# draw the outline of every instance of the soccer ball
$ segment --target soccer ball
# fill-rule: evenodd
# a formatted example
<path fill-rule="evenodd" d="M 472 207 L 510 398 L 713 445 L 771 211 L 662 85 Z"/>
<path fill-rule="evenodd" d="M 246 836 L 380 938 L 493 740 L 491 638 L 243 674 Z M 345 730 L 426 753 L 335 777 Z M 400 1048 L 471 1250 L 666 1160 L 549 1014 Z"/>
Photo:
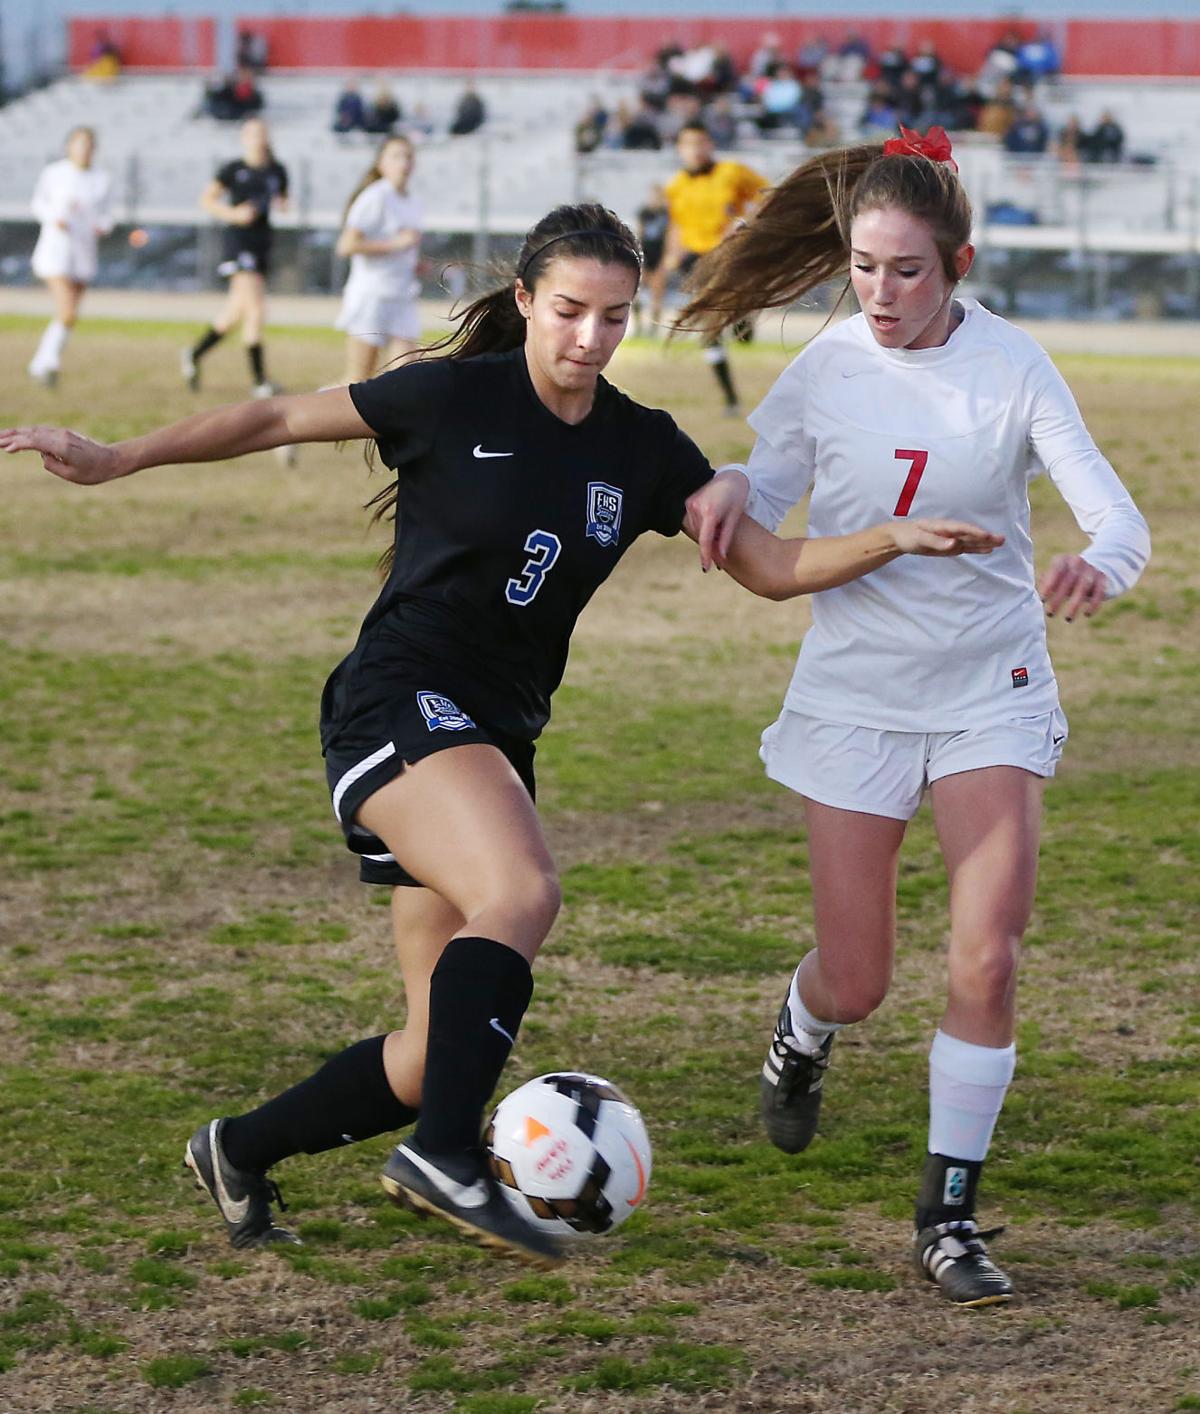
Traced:
<path fill-rule="evenodd" d="M 610 1082 L 595 1075 L 571 1072 L 542 1075 L 515 1089 L 498 1104 L 485 1131 L 485 1144 L 490 1172 L 513 1209 L 536 1229 L 570 1240 L 610 1233 L 629 1217 L 645 1197 L 651 1170 L 651 1148 L 642 1117 L 625 1095 Z"/>

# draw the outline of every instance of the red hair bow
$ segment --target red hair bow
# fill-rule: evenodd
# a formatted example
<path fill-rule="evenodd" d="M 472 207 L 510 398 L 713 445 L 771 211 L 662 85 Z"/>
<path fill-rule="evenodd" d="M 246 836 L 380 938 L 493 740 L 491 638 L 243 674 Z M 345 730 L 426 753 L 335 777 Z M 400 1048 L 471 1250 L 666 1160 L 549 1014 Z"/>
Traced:
<path fill-rule="evenodd" d="M 958 165 L 953 159 L 950 139 L 942 126 L 932 126 L 924 136 L 900 124 L 901 137 L 886 140 L 884 144 L 884 155 L 899 155 L 922 156 L 934 161 L 947 163 L 953 171 L 958 172 Z"/>

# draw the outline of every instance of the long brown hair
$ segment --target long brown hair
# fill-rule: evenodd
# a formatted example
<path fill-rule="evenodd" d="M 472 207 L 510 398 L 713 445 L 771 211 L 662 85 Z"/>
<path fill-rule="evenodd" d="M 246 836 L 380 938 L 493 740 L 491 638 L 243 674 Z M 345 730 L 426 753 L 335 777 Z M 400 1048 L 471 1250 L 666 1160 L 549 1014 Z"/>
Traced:
<path fill-rule="evenodd" d="M 351 193 L 343 210 L 342 225 L 344 227 L 350 211 L 356 199 L 370 186 L 382 179 L 383 174 L 380 168 L 380 162 L 383 154 L 390 144 L 397 143 L 405 146 L 409 154 L 410 170 L 415 154 L 415 145 L 406 134 L 390 134 L 379 144 L 372 164 Z M 408 177 L 406 176 L 404 187 L 400 191 L 400 195 L 407 195 Z"/>
<path fill-rule="evenodd" d="M 677 327 L 715 334 L 749 315 L 768 309 L 787 307 L 818 285 L 849 274 L 850 226 L 857 214 L 870 209 L 900 209 L 928 222 L 946 277 L 955 285 L 959 279 L 953 256 L 971 238 L 972 208 L 961 181 L 949 165 L 918 155 L 884 155 L 882 144 L 871 144 L 820 153 L 802 164 L 769 193 L 755 214 L 698 263 L 689 282 L 690 299 L 677 320 Z M 848 277 L 836 304 L 840 304 L 849 287 Z"/>
<path fill-rule="evenodd" d="M 499 268 L 494 272 L 501 283 L 472 301 L 455 316 L 455 326 L 446 337 L 418 351 L 414 360 L 448 359 L 465 360 L 486 354 L 508 352 L 524 345 L 527 325 L 515 302 L 518 282 L 532 295 L 553 259 L 592 259 L 601 263 L 623 265 L 632 270 L 640 283 L 643 259 L 636 235 L 610 210 L 595 202 L 557 206 L 527 232 L 512 269 Z M 398 480 L 393 480 L 366 503 L 374 521 L 396 518 Z M 394 542 L 380 557 L 380 569 L 386 576 L 394 561 Z"/>

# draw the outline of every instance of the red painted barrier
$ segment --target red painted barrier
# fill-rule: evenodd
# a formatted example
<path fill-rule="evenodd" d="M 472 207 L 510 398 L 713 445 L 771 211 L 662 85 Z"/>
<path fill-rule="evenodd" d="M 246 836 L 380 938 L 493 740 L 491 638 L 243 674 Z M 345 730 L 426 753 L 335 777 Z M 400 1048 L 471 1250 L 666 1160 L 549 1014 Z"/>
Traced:
<path fill-rule="evenodd" d="M 933 39 L 946 63 L 963 74 L 975 73 L 989 47 L 1010 26 L 1027 36 L 1037 27 L 1032 21 L 1004 19 L 891 19 L 670 16 L 585 17 L 525 14 L 496 16 L 244 17 L 237 24 L 265 35 L 272 69 L 640 70 L 655 51 L 671 41 L 689 47 L 707 43 L 724 45 L 743 66 L 767 30 L 779 34 L 785 53 L 822 37 L 836 47 L 852 28 L 862 33 L 875 51 L 894 44 L 911 51 L 922 39 Z M 1200 20 L 1068 20 L 1049 26 L 1063 51 L 1065 72 L 1072 75 L 1200 77 Z M 119 47 L 128 68 L 212 68 L 215 55 L 215 27 L 212 20 L 88 17 L 69 21 L 69 51 L 72 68 L 86 67 L 98 32 L 107 30 Z"/>
<path fill-rule="evenodd" d="M 216 62 L 215 21 L 209 17 L 197 19 L 87 16 L 69 19 L 68 24 L 68 64 L 74 70 L 84 70 L 95 56 L 94 51 L 99 37 L 105 36 L 115 44 L 125 67 L 144 69 L 212 69 Z"/>

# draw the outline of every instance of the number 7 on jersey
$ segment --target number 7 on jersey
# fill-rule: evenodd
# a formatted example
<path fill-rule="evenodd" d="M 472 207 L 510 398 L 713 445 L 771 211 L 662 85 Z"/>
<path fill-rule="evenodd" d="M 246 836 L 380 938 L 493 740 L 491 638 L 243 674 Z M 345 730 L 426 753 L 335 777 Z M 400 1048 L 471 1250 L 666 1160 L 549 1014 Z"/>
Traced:
<path fill-rule="evenodd" d="M 892 515 L 898 517 L 907 516 L 928 461 L 928 451 L 912 449 L 913 450 L 897 449 L 894 454 L 896 459 L 910 461 L 910 468 Z"/>

